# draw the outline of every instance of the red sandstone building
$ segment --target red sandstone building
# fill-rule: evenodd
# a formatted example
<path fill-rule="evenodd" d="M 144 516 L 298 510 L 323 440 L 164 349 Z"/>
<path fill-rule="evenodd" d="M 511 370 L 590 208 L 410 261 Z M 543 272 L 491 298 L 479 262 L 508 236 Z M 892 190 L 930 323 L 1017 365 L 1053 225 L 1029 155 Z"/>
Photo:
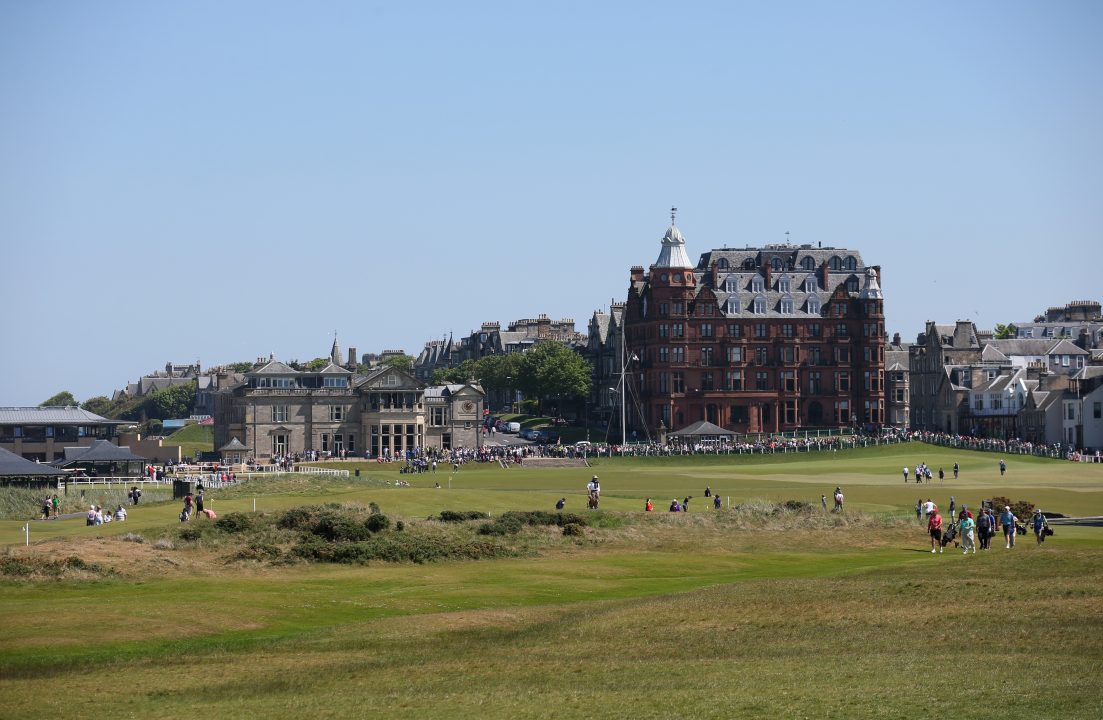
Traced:
<path fill-rule="evenodd" d="M 715 249 L 703 254 L 695 266 L 689 261 L 681 232 L 672 224 L 662 241 L 660 256 L 648 271 L 634 266 L 625 311 L 627 378 L 632 406 L 628 429 L 655 438 L 703 419 L 736 433 L 771 433 L 838 427 L 876 427 L 884 423 L 884 318 L 879 266 L 866 266 L 857 251 L 789 244 L 769 245 L 761 248 Z"/>

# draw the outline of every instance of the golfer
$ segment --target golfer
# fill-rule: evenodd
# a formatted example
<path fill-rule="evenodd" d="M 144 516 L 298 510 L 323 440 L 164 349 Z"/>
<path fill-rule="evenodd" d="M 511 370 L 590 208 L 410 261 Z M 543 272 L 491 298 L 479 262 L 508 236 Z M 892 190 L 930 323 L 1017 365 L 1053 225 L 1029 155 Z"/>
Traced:
<path fill-rule="evenodd" d="M 943 552 L 942 537 L 942 525 L 943 521 L 936 506 L 933 511 L 928 517 L 928 529 L 932 546 L 931 553 L 939 552 Z"/>
<path fill-rule="evenodd" d="M 970 550 L 976 555 L 975 529 L 975 521 L 968 514 L 967 510 L 963 509 L 959 516 L 958 527 L 962 540 L 963 554 L 968 554 Z"/>
<path fill-rule="evenodd" d="M 1004 510 L 1000 516 L 1000 520 L 1005 538 L 1005 549 L 1013 549 L 1015 545 L 1017 531 L 1016 526 L 1020 520 L 1014 514 L 1009 506 L 1005 506 Z"/>

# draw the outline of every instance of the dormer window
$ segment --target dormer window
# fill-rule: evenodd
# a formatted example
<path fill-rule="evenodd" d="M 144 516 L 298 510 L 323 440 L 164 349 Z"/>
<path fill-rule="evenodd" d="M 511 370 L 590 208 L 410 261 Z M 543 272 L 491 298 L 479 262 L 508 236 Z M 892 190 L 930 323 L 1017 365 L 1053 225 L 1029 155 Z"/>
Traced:
<path fill-rule="evenodd" d="M 800 264 L 802 269 L 809 271 L 814 270 L 815 266 L 815 260 L 810 256 L 806 256 L 801 260 Z"/>
<path fill-rule="evenodd" d="M 730 293 L 737 292 L 737 281 L 735 275 L 730 275 L 725 278 L 723 285 L 723 291 Z"/>
<path fill-rule="evenodd" d="M 782 264 L 780 258 L 774 257 L 771 264 L 772 268 L 775 272 L 782 270 Z"/>
<path fill-rule="evenodd" d="M 764 296 L 758 296 L 754 298 L 753 304 L 753 308 L 752 312 L 756 314 L 766 314 L 766 300 Z"/>
<path fill-rule="evenodd" d="M 729 297 L 726 303 L 726 314 L 735 314 L 739 313 L 741 309 L 740 304 L 738 298 L 734 297 Z"/>
<path fill-rule="evenodd" d="M 792 298 L 785 297 L 781 299 L 780 304 L 780 312 L 784 314 L 793 314 L 793 302 Z"/>
<path fill-rule="evenodd" d="M 729 261 L 725 258 L 720 258 L 717 262 L 717 266 L 718 270 L 725 271 L 729 268 Z"/>
<path fill-rule="evenodd" d="M 818 296 L 812 295 L 807 299 L 807 311 L 811 314 L 820 314 L 821 310 L 821 303 Z"/>
<path fill-rule="evenodd" d="M 743 269 L 748 270 L 754 270 L 756 267 L 755 260 L 751 258 L 748 258 L 743 261 Z"/>
<path fill-rule="evenodd" d="M 847 292 L 853 293 L 857 293 L 859 290 L 859 282 L 857 278 L 852 276 L 847 279 L 846 284 L 846 288 Z"/>
<path fill-rule="evenodd" d="M 841 259 L 837 256 L 832 256 L 829 261 L 829 268 L 833 271 L 837 271 L 841 269 L 842 263 Z"/>
<path fill-rule="evenodd" d="M 780 292 L 786 293 L 790 292 L 790 278 L 787 276 L 782 276 L 779 280 L 778 284 L 778 288 Z"/>
<path fill-rule="evenodd" d="M 809 274 L 805 279 L 804 284 L 804 291 L 810 293 L 819 291 L 819 286 L 817 278 L 813 275 Z"/>
<path fill-rule="evenodd" d="M 845 260 L 845 268 L 849 270 L 853 270 L 857 268 L 856 259 L 852 256 L 847 256 Z"/>
<path fill-rule="evenodd" d="M 764 278 L 760 275 L 755 275 L 752 279 L 751 288 L 752 292 L 756 292 L 760 293 L 764 291 Z"/>

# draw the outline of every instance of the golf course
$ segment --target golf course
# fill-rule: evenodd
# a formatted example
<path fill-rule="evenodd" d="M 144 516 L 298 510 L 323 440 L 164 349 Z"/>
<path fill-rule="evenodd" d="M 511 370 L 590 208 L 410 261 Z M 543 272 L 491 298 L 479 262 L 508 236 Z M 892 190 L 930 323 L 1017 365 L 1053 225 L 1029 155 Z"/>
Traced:
<path fill-rule="evenodd" d="M 916 519 L 915 502 L 931 498 L 945 515 L 951 495 L 959 509 L 998 496 L 1068 518 L 1103 517 L 1103 465 L 954 449 L 915 443 L 814 453 L 591 459 L 591 468 L 526 468 L 474 463 L 418 475 L 399 474 L 400 464 L 334 463 L 356 476 L 273 475 L 206 492 L 206 505 L 219 516 L 179 522 L 180 501 L 141 502 L 124 521 L 88 528 L 82 518 L 41 521 L 33 504 L 22 519 L 0 519 L 0 717 L 25 718 L 743 718 L 1103 718 L 1103 526 L 1053 521 L 1054 535 L 1039 545 L 1030 531 L 1009 551 L 999 533 L 988 550 L 966 555 L 953 546 L 933 555 L 925 522 Z M 932 483 L 904 483 L 901 470 L 923 462 L 936 472 Z M 595 473 L 601 480 L 600 510 L 586 509 L 586 484 Z M 668 513 L 671 501 L 689 498 L 689 512 Z M 846 495 L 842 513 L 831 509 L 836 486 Z"/>

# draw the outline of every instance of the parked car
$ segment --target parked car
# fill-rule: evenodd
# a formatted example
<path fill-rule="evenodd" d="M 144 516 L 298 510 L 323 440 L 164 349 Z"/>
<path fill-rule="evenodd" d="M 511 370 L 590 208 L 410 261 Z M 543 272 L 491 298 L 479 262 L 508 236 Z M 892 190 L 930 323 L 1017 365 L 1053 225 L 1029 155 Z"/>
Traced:
<path fill-rule="evenodd" d="M 520 423 L 516 422 L 509 422 L 504 424 L 506 427 L 502 430 L 507 433 L 519 433 L 521 428 Z"/>

